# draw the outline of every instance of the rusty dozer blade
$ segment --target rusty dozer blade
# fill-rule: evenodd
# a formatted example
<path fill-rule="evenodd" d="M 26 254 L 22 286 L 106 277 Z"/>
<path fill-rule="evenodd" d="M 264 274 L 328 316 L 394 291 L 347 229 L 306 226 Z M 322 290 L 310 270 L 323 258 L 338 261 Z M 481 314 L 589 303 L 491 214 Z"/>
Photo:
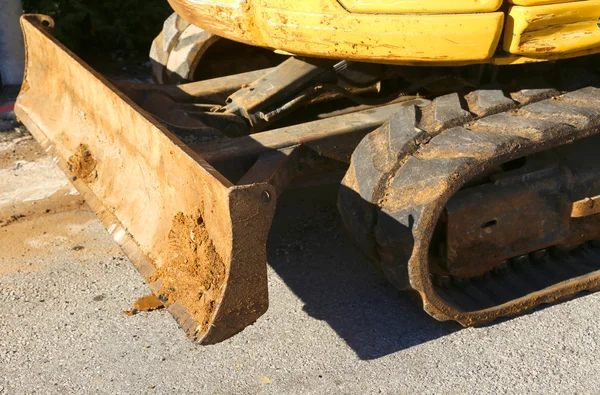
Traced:
<path fill-rule="evenodd" d="M 252 323 L 266 311 L 268 304 L 266 268 L 266 241 L 275 209 L 275 192 L 273 187 L 265 183 L 235 186 L 213 169 L 209 164 L 55 39 L 49 31 L 54 22 L 47 16 L 26 15 L 21 19 L 26 45 L 26 74 L 15 110 L 18 117 L 70 178 L 113 237 L 121 246 L 188 335 L 205 344 L 214 343 L 228 338 Z"/>

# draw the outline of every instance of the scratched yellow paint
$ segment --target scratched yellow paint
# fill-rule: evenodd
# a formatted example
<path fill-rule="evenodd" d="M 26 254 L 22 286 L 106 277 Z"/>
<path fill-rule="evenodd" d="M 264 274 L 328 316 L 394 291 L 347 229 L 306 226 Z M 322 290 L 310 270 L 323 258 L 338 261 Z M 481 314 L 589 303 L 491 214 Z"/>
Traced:
<path fill-rule="evenodd" d="M 502 48 L 505 52 L 497 49 L 504 26 L 504 13 L 495 11 L 466 13 L 465 10 L 495 10 L 500 0 L 384 0 L 258 0 L 169 0 L 174 9 L 187 20 L 211 32 L 230 39 L 295 55 L 313 56 L 382 63 L 410 65 L 460 65 L 480 63 L 519 64 L 600 53 L 600 29 L 597 25 L 600 14 L 600 0 L 571 1 L 559 0 L 510 0 L 527 6 L 510 6 Z M 411 8 L 425 8 L 437 12 L 401 13 Z M 354 10 L 363 12 L 348 12 L 348 6 Z M 535 5 L 552 1 L 551 5 Z"/>
<path fill-rule="evenodd" d="M 502 0 L 399 0 L 338 0 L 349 12 L 368 13 L 457 13 L 488 12 L 498 10 L 502 4 Z"/>
<path fill-rule="evenodd" d="M 498 44 L 503 25 L 504 14 L 499 12 L 464 14 L 371 14 L 349 13 L 335 0 L 221 0 L 217 1 L 199 0 L 169 0 L 174 9 L 195 24 L 216 34 L 232 39 L 299 55 L 306 55 L 362 61 L 401 64 L 428 63 L 447 64 L 469 61 L 480 61 L 491 58 Z"/>
<path fill-rule="evenodd" d="M 503 46 L 505 51 L 515 54 L 542 57 L 546 57 L 551 54 L 562 54 L 583 51 L 600 47 L 600 29 L 598 25 L 600 14 L 600 0 L 590 0 L 548 5 L 526 7 L 522 6 L 514 6 L 509 9 Z"/>

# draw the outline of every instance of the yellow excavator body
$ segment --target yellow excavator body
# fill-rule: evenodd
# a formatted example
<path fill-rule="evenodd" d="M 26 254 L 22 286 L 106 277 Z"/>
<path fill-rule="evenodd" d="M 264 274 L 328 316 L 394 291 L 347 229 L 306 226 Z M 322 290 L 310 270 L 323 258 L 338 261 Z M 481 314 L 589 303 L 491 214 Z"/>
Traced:
<path fill-rule="evenodd" d="M 480 63 L 494 63 L 501 64 L 531 62 L 579 56 L 600 52 L 600 0 L 567 1 L 562 0 L 516 1 L 510 3 L 494 0 L 481 1 L 435 0 L 422 1 L 318 0 L 218 0 L 169 0 L 171 5 L 183 18 L 204 29 L 222 37 L 295 55 L 324 57 L 369 62 L 410 65 L 415 64 L 448 65 Z"/>

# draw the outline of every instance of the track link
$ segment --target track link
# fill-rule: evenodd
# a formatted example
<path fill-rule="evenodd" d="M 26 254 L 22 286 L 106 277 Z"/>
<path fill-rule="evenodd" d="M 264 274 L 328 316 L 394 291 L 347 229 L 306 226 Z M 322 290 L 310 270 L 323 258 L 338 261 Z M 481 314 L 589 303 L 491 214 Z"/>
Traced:
<path fill-rule="evenodd" d="M 600 77 L 588 69 L 577 71 L 571 68 L 562 78 L 560 87 L 548 86 L 536 89 L 524 89 L 508 94 L 499 89 L 479 90 L 464 96 L 453 94 L 436 98 L 430 106 L 408 108 L 394 115 L 387 124 L 365 138 L 353 154 L 351 165 L 340 190 L 339 208 L 346 225 L 361 248 L 394 285 L 400 289 L 418 291 L 427 312 L 438 320 L 455 320 L 465 326 L 485 324 L 501 316 L 510 316 L 528 311 L 540 304 L 571 297 L 582 290 L 596 290 L 600 284 L 600 258 L 598 248 L 588 242 L 568 255 L 534 253 L 514 259 L 501 270 L 474 280 L 434 281 L 430 268 L 430 250 L 435 228 L 448 200 L 470 180 L 501 164 L 596 134 L 600 130 Z M 520 265 L 525 260 L 541 264 Z M 517 268 L 527 269 L 519 274 Z"/>
<path fill-rule="evenodd" d="M 568 253 L 554 248 L 536 251 L 529 254 L 516 257 L 506 262 L 500 267 L 475 278 L 467 279 L 444 276 L 433 276 L 434 289 L 436 293 L 463 311 L 474 311 L 488 309 L 534 293 L 561 282 L 579 278 L 584 279 L 592 273 L 600 270 L 600 243 L 596 240 L 582 244 Z M 585 288 L 591 291 L 597 287 Z"/>

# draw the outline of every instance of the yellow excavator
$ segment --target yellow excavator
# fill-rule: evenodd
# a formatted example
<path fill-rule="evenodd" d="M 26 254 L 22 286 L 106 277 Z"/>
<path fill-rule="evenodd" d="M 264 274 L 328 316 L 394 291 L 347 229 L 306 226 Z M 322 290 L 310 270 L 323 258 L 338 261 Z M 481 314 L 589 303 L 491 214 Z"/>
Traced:
<path fill-rule="evenodd" d="M 151 47 L 154 83 L 111 81 L 95 71 L 51 36 L 55 21 L 44 15 L 22 16 L 27 55 L 25 79 L 14 111 L 67 175 L 188 335 L 203 345 L 223 341 L 257 320 L 268 309 L 266 243 L 278 197 L 294 179 L 346 172 L 340 184 L 338 207 L 345 226 L 366 257 L 397 288 L 415 293 L 426 312 L 438 320 L 454 320 L 465 326 L 480 325 L 600 288 L 600 0 L 168 0 L 174 10 Z"/>

